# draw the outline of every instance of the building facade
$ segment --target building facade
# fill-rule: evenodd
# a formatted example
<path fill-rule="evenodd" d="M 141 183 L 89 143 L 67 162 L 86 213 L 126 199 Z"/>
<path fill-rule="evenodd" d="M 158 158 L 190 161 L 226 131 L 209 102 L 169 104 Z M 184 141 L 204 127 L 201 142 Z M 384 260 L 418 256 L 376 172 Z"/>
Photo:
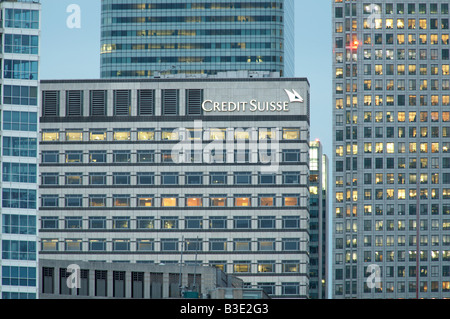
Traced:
<path fill-rule="evenodd" d="M 2 49 L 0 55 L 0 61 L 2 69 L 1 84 L 1 111 L 2 126 L 1 130 L 2 148 L 1 160 L 2 172 L 1 186 L 2 200 L 0 226 L 1 257 L 0 262 L 0 299 L 35 299 L 37 295 L 37 219 L 38 161 L 37 157 L 38 139 L 38 129 L 39 81 L 40 6 L 39 1 L 23 1 L 0 1 L 0 8 L 2 17 L 0 35 Z"/>
<path fill-rule="evenodd" d="M 309 295 L 311 299 L 328 299 L 328 291 L 328 235 L 329 217 L 327 184 L 328 180 L 328 158 L 323 152 L 323 147 L 320 141 L 316 140 L 310 142 L 310 177 L 309 181 L 310 197 L 310 221 L 309 225 L 310 241 L 309 245 L 310 261 L 310 280 Z"/>
<path fill-rule="evenodd" d="M 199 1 L 187 0 L 179 1 L 145 0 L 126 1 L 122 0 L 102 0 L 101 45 L 101 78 L 150 78 L 164 74 L 216 74 L 220 72 L 244 70 L 278 72 L 283 76 L 290 77 L 294 76 L 294 0 L 258 1 Z"/>
<path fill-rule="evenodd" d="M 333 186 L 333 298 L 442 298 L 450 296 L 450 226 L 450 201 L 448 184 L 450 175 L 449 138 L 450 104 L 449 61 L 449 1 L 377 1 L 375 5 L 368 2 L 335 0 L 333 4 L 333 93 L 334 139 Z"/>
<path fill-rule="evenodd" d="M 69 81 L 41 81 L 42 90 L 40 188 L 40 257 L 46 259 L 169 264 L 183 262 L 189 265 L 212 265 L 243 279 L 247 287 L 262 288 L 273 297 L 308 298 L 309 191 L 308 187 L 309 117 L 309 85 L 306 79 L 256 78 L 212 78 L 206 79 L 113 80 Z"/>
<path fill-rule="evenodd" d="M 267 299 L 268 297 L 262 289 L 248 289 L 243 287 L 243 281 L 231 275 L 227 275 L 215 267 L 204 267 L 169 265 L 130 264 L 118 263 L 96 262 L 81 262 L 77 260 L 47 260 L 39 259 L 40 282 L 39 299 L 104 299 L 108 298 L 131 299 L 165 299 L 169 298 L 216 299 Z"/>

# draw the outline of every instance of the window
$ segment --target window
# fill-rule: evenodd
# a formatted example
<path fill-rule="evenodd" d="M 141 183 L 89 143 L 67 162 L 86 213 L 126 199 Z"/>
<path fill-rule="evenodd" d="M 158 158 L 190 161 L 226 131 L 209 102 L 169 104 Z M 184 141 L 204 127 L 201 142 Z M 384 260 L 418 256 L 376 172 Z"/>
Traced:
<path fill-rule="evenodd" d="M 299 185 L 300 183 L 300 172 L 284 172 L 283 175 L 283 183 L 286 184 L 292 184 Z"/>
<path fill-rule="evenodd" d="M 82 185 L 83 183 L 83 177 L 82 173 L 66 173 L 65 180 L 66 178 L 65 183 L 67 185 Z"/>
<path fill-rule="evenodd" d="M 186 198 L 186 207 L 202 207 L 203 205 L 203 199 L 201 195 L 187 195 Z"/>
<path fill-rule="evenodd" d="M 211 195 L 210 198 L 210 206 L 213 207 L 226 207 L 227 203 L 227 196 L 225 195 Z"/>
<path fill-rule="evenodd" d="M 161 184 L 164 185 L 178 185 L 179 181 L 179 177 L 178 173 L 162 173 L 161 176 Z"/>
<path fill-rule="evenodd" d="M 106 163 L 107 155 L 106 151 L 90 151 L 89 154 L 89 159 L 90 163 Z"/>
<path fill-rule="evenodd" d="M 65 155 L 65 162 L 68 163 L 83 163 L 83 152 L 81 151 L 67 151 Z"/>
<path fill-rule="evenodd" d="M 202 115 L 203 112 L 202 107 L 203 99 L 204 101 L 203 94 L 203 90 L 201 89 L 190 89 L 186 90 L 186 114 L 189 115 Z"/>
<path fill-rule="evenodd" d="M 164 229 L 178 229 L 178 217 L 162 217 L 161 220 L 161 227 Z"/>
<path fill-rule="evenodd" d="M 115 90 L 113 91 L 113 95 L 114 101 L 113 99 L 114 115 L 117 116 L 129 116 L 131 113 L 131 90 Z"/>
<path fill-rule="evenodd" d="M 113 185 L 130 185 L 130 173 L 113 173 Z"/>
<path fill-rule="evenodd" d="M 251 185 L 252 183 L 252 176 L 250 172 L 238 172 L 234 173 L 234 183 L 237 185 Z"/>
<path fill-rule="evenodd" d="M 262 217 L 258 217 L 258 228 L 261 229 L 275 229 L 276 224 L 276 220 L 275 216 L 260 216 Z"/>
<path fill-rule="evenodd" d="M 138 115 L 141 116 L 149 116 L 154 115 L 155 97 L 155 90 L 143 89 L 145 90 L 139 90 L 137 91 L 138 101 Z"/>
<path fill-rule="evenodd" d="M 162 104 L 162 115 L 178 115 L 179 111 L 179 90 L 173 89 L 163 89 L 161 92 L 162 96 L 161 100 Z"/>
<path fill-rule="evenodd" d="M 235 195 L 234 200 L 234 206 L 237 207 L 250 207 L 251 205 L 251 197 L 248 195 Z"/>
<path fill-rule="evenodd" d="M 234 220 L 234 228 L 237 229 L 251 229 L 251 217 L 249 216 L 240 216 L 238 217 L 234 217 L 233 222 Z"/>
<path fill-rule="evenodd" d="M 32 80 L 38 80 L 38 61 L 18 60 L 4 60 L 4 78 L 9 79 Z M 51 116 L 53 114 L 44 112 L 45 116 Z M 58 114 L 54 114 L 55 117 Z M 44 98 L 44 93 L 43 96 Z"/>
<path fill-rule="evenodd" d="M 275 195 L 259 195 L 259 206 L 262 207 L 274 207 L 275 205 Z"/>
<path fill-rule="evenodd" d="M 37 106 L 37 87 L 25 86 L 21 86 L 5 85 L 3 95 L 3 104 L 14 105 Z"/>
<path fill-rule="evenodd" d="M 300 139 L 300 129 L 290 128 L 284 128 L 283 131 L 283 139 L 286 140 L 296 140 Z"/>
<path fill-rule="evenodd" d="M 94 130 L 90 132 L 90 136 L 89 140 L 92 141 L 106 141 L 107 137 L 106 130 Z"/>
<path fill-rule="evenodd" d="M 144 216 L 146 217 L 137 217 L 137 229 L 153 229 L 155 228 L 155 224 L 154 217 L 150 217 Z"/>
<path fill-rule="evenodd" d="M 106 205 L 106 195 L 90 195 L 89 198 L 89 207 L 105 207 Z"/>
<path fill-rule="evenodd" d="M 154 203 L 154 199 L 153 195 L 138 195 L 137 198 L 137 206 L 140 207 L 150 207 L 154 206 L 153 203 Z"/>
<path fill-rule="evenodd" d="M 59 174 L 57 173 L 42 173 L 42 185 L 59 185 Z"/>
<path fill-rule="evenodd" d="M 185 220 L 185 229 L 203 229 L 203 217 L 186 217 Z"/>
<path fill-rule="evenodd" d="M 82 141 L 83 139 L 83 131 L 81 130 L 66 130 L 66 141 Z"/>
<path fill-rule="evenodd" d="M 259 184 L 272 184 L 272 185 L 276 184 L 276 174 L 266 174 L 260 173 L 258 177 L 259 180 L 258 181 Z"/>
<path fill-rule="evenodd" d="M 57 130 L 43 130 L 42 135 L 42 141 L 46 142 L 59 141 L 59 131 Z"/>
<path fill-rule="evenodd" d="M 213 216 L 211 216 L 209 222 L 209 228 L 212 229 L 227 229 L 227 217 Z"/>
<path fill-rule="evenodd" d="M 58 207 L 59 205 L 59 199 L 58 195 L 42 195 L 41 198 L 41 203 L 42 207 Z"/>
<path fill-rule="evenodd" d="M 209 242 L 209 250 L 212 251 L 226 251 L 227 249 L 227 240 L 225 239 L 210 239 Z"/>
<path fill-rule="evenodd" d="M 179 132 L 177 129 L 163 128 L 161 131 L 161 139 L 164 141 L 175 141 L 179 140 Z"/>
<path fill-rule="evenodd" d="M 90 91 L 90 115 L 93 116 L 105 116 L 108 114 L 106 113 L 107 107 L 107 91 L 105 90 L 94 90 Z"/>
<path fill-rule="evenodd" d="M 131 153 L 130 151 L 122 150 L 120 151 L 114 151 L 113 154 L 113 162 L 116 163 L 130 163 L 131 161 Z"/>
<path fill-rule="evenodd" d="M 146 150 L 144 151 L 138 151 L 137 154 L 137 162 L 140 163 L 154 163 L 155 161 L 155 152 L 153 151 Z"/>
<path fill-rule="evenodd" d="M 153 129 L 138 129 L 137 135 L 138 139 L 138 141 L 151 141 L 155 140 L 155 130 Z"/>
<path fill-rule="evenodd" d="M 161 206 L 164 207 L 177 207 L 178 205 L 178 198 L 176 195 L 174 196 L 169 195 L 165 195 L 161 197 Z"/>
<path fill-rule="evenodd" d="M 113 195 L 113 206 L 116 207 L 130 207 L 130 195 L 126 195 L 122 194 L 123 195 Z"/>
<path fill-rule="evenodd" d="M 217 172 L 214 172 L 210 173 L 210 184 L 213 185 L 226 185 L 227 183 L 227 173 Z"/>
<path fill-rule="evenodd" d="M 113 217 L 113 229 L 129 229 L 130 227 L 130 218 L 128 217 Z"/>
<path fill-rule="evenodd" d="M 83 196 L 81 195 L 66 195 L 65 198 L 65 207 L 82 207 L 83 205 Z"/>
<path fill-rule="evenodd" d="M 129 141 L 131 138 L 131 133 L 130 129 L 114 129 L 113 134 L 113 140 L 116 141 Z"/>
<path fill-rule="evenodd" d="M 12 137 L 4 136 L 3 139 L 3 156 L 9 156 L 32 157 L 37 157 L 37 138 Z M 46 159 L 48 164 L 52 162 L 49 160 L 55 160 L 55 163 L 58 162 L 58 152 L 47 152 L 43 152 L 42 158 L 44 164 Z M 45 156 L 50 154 L 54 155 L 56 154 L 56 156 L 50 157 Z"/>
<path fill-rule="evenodd" d="M 89 217 L 89 229 L 106 229 L 106 217 Z"/>
<path fill-rule="evenodd" d="M 186 185 L 202 185 L 203 183 L 203 173 L 186 173 Z"/>
<path fill-rule="evenodd" d="M 300 196 L 298 195 L 283 195 L 283 203 L 284 207 L 292 207 L 299 206 Z"/>
<path fill-rule="evenodd" d="M 137 184 L 140 185 L 154 185 L 155 183 L 155 178 L 154 173 L 137 173 Z"/>
<path fill-rule="evenodd" d="M 89 173 L 89 184 L 92 185 L 106 185 L 106 173 Z"/>
<path fill-rule="evenodd" d="M 83 116 L 83 108 L 84 92 L 80 90 L 69 90 L 67 91 L 66 92 L 66 116 Z"/>

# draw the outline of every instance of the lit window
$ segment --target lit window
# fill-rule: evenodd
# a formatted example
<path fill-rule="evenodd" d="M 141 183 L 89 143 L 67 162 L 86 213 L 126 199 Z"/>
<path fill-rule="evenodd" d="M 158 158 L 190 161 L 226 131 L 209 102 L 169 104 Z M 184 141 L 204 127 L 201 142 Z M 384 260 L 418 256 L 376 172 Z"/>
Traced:
<path fill-rule="evenodd" d="M 251 205 L 251 198 L 249 197 L 243 197 L 237 196 L 239 197 L 235 197 L 235 206 L 238 207 L 250 207 Z"/>
<path fill-rule="evenodd" d="M 173 129 L 163 129 L 161 133 L 161 139 L 164 140 L 179 140 L 179 133 L 177 130 Z"/>
<path fill-rule="evenodd" d="M 113 134 L 114 141 L 126 141 L 131 139 L 131 135 L 130 130 L 114 130 L 114 136 Z"/>
<path fill-rule="evenodd" d="M 299 204 L 299 197 L 297 196 L 284 196 L 283 198 L 284 202 L 284 206 L 287 207 L 291 207 L 300 205 Z"/>
<path fill-rule="evenodd" d="M 225 140 L 226 136 L 226 129 L 211 129 L 210 132 L 210 140 Z"/>
<path fill-rule="evenodd" d="M 202 207 L 202 198 L 199 196 L 195 196 L 197 197 L 187 197 L 186 200 L 186 206 L 189 207 Z"/>
<path fill-rule="evenodd" d="M 66 141 L 82 141 L 83 139 L 83 132 L 81 131 L 66 131 Z"/>
<path fill-rule="evenodd" d="M 57 131 L 43 131 L 42 136 L 43 141 L 59 141 L 59 132 Z"/>
<path fill-rule="evenodd" d="M 138 206 L 141 207 L 152 207 L 153 205 L 153 197 L 147 196 L 138 196 L 137 198 L 138 202 Z"/>
<path fill-rule="evenodd" d="M 288 128 L 284 128 L 283 131 L 283 139 L 286 140 L 296 140 L 300 139 L 300 129 Z"/>
<path fill-rule="evenodd" d="M 175 197 L 164 197 L 162 198 L 161 199 L 161 206 L 164 207 L 177 207 L 177 198 Z"/>
<path fill-rule="evenodd" d="M 90 134 L 90 141 L 105 141 L 106 139 L 106 131 L 91 131 Z"/>
<path fill-rule="evenodd" d="M 155 134 L 154 130 L 138 130 L 138 140 L 141 141 L 151 141 L 155 140 Z"/>

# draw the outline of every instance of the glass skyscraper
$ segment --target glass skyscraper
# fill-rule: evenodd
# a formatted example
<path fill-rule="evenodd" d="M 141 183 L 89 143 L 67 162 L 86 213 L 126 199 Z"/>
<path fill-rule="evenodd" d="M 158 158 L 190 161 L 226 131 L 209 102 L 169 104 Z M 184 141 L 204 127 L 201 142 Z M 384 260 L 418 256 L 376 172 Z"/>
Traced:
<path fill-rule="evenodd" d="M 226 71 L 260 71 L 279 72 L 283 76 L 290 77 L 294 76 L 294 0 L 261 1 L 257 0 L 237 1 L 233 0 L 223 1 L 187 0 L 177 1 L 155 0 L 102 0 L 101 39 L 101 78 L 143 78 L 154 77 L 163 74 L 215 74 Z"/>
<path fill-rule="evenodd" d="M 334 75 L 333 80 L 334 154 L 333 169 L 334 188 L 333 211 L 333 298 L 450 298 L 450 145 L 449 8 L 449 0 L 409 1 L 380 0 L 373 4 L 361 1 L 333 0 Z"/>
<path fill-rule="evenodd" d="M 2 198 L 0 228 L 1 255 L 0 262 L 0 299 L 35 299 L 37 295 L 37 229 L 36 225 L 37 209 L 37 140 L 38 86 L 39 48 L 40 26 L 40 1 L 15 1 L 0 1 L 0 7 L 2 19 L 0 32 L 2 49 L 0 62 L 3 69 L 0 81 L 1 85 L 2 152 L 1 159 L 2 172 L 1 185 Z"/>

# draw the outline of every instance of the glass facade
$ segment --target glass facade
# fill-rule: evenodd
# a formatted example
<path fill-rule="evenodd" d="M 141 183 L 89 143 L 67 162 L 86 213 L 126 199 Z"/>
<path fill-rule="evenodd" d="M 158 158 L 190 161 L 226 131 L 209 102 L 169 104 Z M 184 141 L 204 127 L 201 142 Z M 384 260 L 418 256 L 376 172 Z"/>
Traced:
<path fill-rule="evenodd" d="M 37 250 L 38 243 L 36 222 L 37 218 L 37 190 L 38 186 L 37 169 L 37 134 L 39 54 L 40 20 L 40 6 L 39 1 L 0 1 L 0 8 L 3 19 L 0 34 L 2 50 L 0 60 L 2 71 L 0 75 L 1 95 L 1 120 L 2 149 L 1 156 L 2 168 L 1 189 L 2 199 L 1 204 L 0 237 L 1 247 L 0 270 L 0 299 L 37 299 L 37 267 L 38 263 Z"/>
<path fill-rule="evenodd" d="M 180 1 L 144 0 L 125 1 L 121 0 L 102 0 L 101 41 L 101 78 L 145 78 L 168 74 L 215 74 L 228 71 L 257 71 L 280 72 L 282 76 L 290 77 L 294 76 L 294 35 L 293 0 L 259 1 L 209 1 L 187 0 Z"/>
<path fill-rule="evenodd" d="M 447 0 L 414 1 L 378 1 L 374 4 L 360 1 L 334 0 L 333 5 L 333 101 L 334 158 L 333 165 L 333 298 L 446 298 L 450 296 L 448 270 L 450 251 L 448 226 L 450 210 L 448 181 L 450 176 L 449 140 L 449 99 L 450 94 L 449 75 L 449 4 Z"/>

